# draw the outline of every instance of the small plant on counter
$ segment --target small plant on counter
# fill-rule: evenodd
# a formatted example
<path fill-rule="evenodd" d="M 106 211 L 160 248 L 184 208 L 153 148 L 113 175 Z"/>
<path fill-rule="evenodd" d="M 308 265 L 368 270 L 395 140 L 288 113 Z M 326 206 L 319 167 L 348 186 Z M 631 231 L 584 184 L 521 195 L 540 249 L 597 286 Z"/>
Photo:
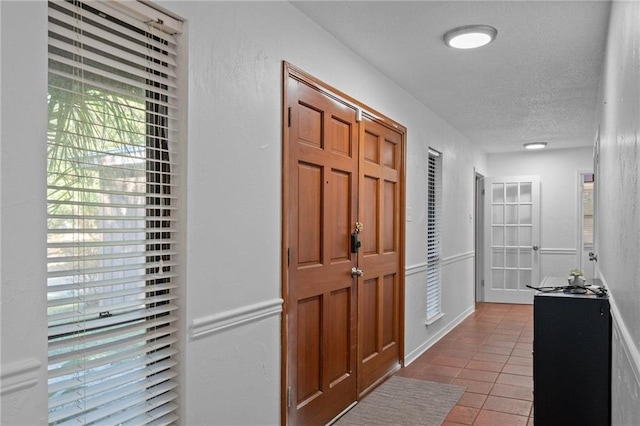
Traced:
<path fill-rule="evenodd" d="M 579 269 L 572 269 L 568 278 L 568 281 L 569 285 L 579 286 L 583 286 L 586 280 L 583 276 L 583 272 Z"/>
<path fill-rule="evenodd" d="M 583 272 L 579 269 L 572 269 L 570 272 L 570 276 L 575 277 L 579 277 L 583 276 Z"/>

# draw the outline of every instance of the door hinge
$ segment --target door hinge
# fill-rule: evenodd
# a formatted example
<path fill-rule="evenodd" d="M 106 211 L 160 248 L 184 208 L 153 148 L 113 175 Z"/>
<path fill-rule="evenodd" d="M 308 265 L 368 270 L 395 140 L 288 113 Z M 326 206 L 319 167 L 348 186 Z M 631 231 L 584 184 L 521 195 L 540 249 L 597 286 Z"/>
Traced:
<path fill-rule="evenodd" d="M 484 279 L 482 280 L 481 281 L 481 286 L 484 287 L 485 287 L 485 283 Z"/>
<path fill-rule="evenodd" d="M 291 256 L 290 253 L 290 248 L 287 248 L 287 267 L 291 266 L 290 265 Z"/>
<path fill-rule="evenodd" d="M 291 387 L 288 387 L 287 390 L 286 401 L 287 399 L 287 408 L 290 408 L 291 406 L 291 397 L 292 391 Z"/>
<path fill-rule="evenodd" d="M 482 189 L 482 194 L 484 197 L 485 193 L 485 189 Z"/>
<path fill-rule="evenodd" d="M 287 117 L 288 127 L 291 127 L 292 119 L 291 117 L 292 109 L 291 107 L 288 107 Z"/>

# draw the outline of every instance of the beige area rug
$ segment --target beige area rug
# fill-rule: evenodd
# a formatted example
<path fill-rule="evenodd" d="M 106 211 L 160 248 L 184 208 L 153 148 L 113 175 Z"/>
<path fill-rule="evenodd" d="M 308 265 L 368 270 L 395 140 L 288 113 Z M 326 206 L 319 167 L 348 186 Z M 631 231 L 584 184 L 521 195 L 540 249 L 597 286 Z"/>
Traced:
<path fill-rule="evenodd" d="M 335 422 L 333 426 L 411 426 L 415 425 L 426 426 L 440 426 L 465 391 L 464 387 L 396 376 L 393 376 L 377 388 Z"/>

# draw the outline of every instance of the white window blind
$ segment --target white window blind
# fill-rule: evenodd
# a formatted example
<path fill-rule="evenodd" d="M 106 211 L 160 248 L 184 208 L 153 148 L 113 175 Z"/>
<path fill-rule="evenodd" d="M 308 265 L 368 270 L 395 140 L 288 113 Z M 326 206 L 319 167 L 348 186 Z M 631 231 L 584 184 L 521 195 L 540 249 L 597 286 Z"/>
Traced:
<path fill-rule="evenodd" d="M 177 43 L 173 36 L 155 28 L 157 22 L 145 23 L 102 2 L 56 1 L 49 3 L 48 98 L 48 171 L 47 176 L 48 238 L 48 349 L 49 423 L 57 425 L 77 424 L 170 424 L 177 420 L 177 375 L 176 236 L 177 185 L 176 58 Z"/>
<path fill-rule="evenodd" d="M 440 235 L 442 181 L 442 158 L 440 153 L 430 149 L 428 158 L 427 195 L 427 314 L 427 322 L 433 320 L 441 314 L 441 258 Z"/>

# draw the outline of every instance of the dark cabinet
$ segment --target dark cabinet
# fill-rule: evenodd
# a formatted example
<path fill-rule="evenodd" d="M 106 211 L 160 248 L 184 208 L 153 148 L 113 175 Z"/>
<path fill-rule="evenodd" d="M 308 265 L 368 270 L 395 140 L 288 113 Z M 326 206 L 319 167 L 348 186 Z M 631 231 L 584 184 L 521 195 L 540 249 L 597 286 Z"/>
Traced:
<path fill-rule="evenodd" d="M 611 321 L 609 301 L 606 296 L 600 297 L 590 294 L 567 294 L 561 291 L 549 293 L 537 292 L 534 298 L 534 340 L 533 344 L 534 406 L 534 422 L 535 426 L 604 425 L 611 425 Z"/>

